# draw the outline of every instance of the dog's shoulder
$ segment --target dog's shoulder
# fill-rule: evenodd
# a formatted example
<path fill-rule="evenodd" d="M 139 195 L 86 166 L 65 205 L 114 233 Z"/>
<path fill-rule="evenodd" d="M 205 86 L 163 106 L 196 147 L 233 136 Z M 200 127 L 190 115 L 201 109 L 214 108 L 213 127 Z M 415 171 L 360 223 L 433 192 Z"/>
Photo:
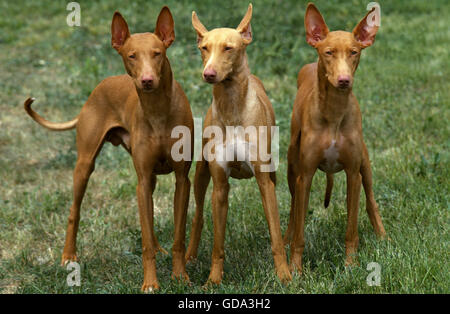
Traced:
<path fill-rule="evenodd" d="M 123 75 L 111 76 L 104 79 L 99 83 L 98 88 L 115 89 L 119 88 L 120 89 L 128 89 L 132 86 L 134 89 L 134 84 L 131 77 L 129 75 L 125 74 Z"/>
<path fill-rule="evenodd" d="M 313 63 L 312 63 L 304 65 L 300 70 L 298 74 L 297 81 L 297 90 L 303 82 L 309 78 L 313 77 L 317 77 L 317 62 Z"/>
<path fill-rule="evenodd" d="M 120 75 L 116 76 L 111 76 L 106 78 L 100 82 L 97 86 L 92 92 L 89 98 L 94 99 L 97 107 L 99 104 L 104 102 L 109 104 L 124 103 L 128 100 L 130 96 L 133 98 L 132 101 L 135 102 L 137 101 L 137 95 L 134 83 L 132 79 L 129 75 Z"/>
<path fill-rule="evenodd" d="M 257 76 L 251 74 L 249 81 L 249 88 L 247 97 L 253 99 L 248 99 L 261 106 L 262 106 L 263 110 L 266 114 L 268 120 L 268 124 L 274 124 L 275 119 L 273 107 L 262 82 Z"/>
<path fill-rule="evenodd" d="M 255 88 L 259 89 L 263 92 L 266 93 L 265 87 L 264 86 L 261 80 L 256 76 L 252 74 L 251 73 L 249 80 L 249 84 L 250 84 Z"/>

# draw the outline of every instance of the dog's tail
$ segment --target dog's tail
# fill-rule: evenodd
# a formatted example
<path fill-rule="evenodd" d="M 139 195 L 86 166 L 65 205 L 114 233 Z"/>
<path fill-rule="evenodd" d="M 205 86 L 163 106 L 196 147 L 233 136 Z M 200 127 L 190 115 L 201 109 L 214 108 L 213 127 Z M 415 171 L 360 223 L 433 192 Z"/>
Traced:
<path fill-rule="evenodd" d="M 327 181 L 326 190 L 325 195 L 324 206 L 326 209 L 329 205 L 331 196 L 331 194 L 333 186 L 333 174 L 326 173 Z"/>
<path fill-rule="evenodd" d="M 54 123 L 49 121 L 45 119 L 34 111 L 31 107 L 31 105 L 34 101 L 36 99 L 32 98 L 28 98 L 24 103 L 24 108 L 25 110 L 31 118 L 41 125 L 48 129 L 56 131 L 62 131 L 69 130 L 75 128 L 76 125 L 78 121 L 78 117 L 77 117 L 70 121 L 61 123 Z"/>

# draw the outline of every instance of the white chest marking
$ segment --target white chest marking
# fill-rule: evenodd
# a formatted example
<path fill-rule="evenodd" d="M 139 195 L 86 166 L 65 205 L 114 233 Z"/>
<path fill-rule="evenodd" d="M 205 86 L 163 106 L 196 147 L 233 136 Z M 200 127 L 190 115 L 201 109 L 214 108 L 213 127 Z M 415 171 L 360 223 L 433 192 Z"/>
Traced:
<path fill-rule="evenodd" d="M 254 176 L 254 167 L 250 160 L 254 160 L 255 148 L 252 144 L 240 138 L 235 138 L 231 140 L 227 140 L 222 144 L 215 144 L 215 159 L 217 163 L 223 168 L 227 176 L 230 176 L 231 168 L 228 162 L 232 162 L 236 161 L 241 162 L 241 168 L 240 172 L 243 172 L 248 174 L 252 173 Z"/>
<path fill-rule="evenodd" d="M 218 117 L 219 113 L 215 107 L 214 99 L 213 102 L 213 117 L 220 119 L 225 126 L 235 126 L 236 128 L 234 134 L 228 134 L 224 143 L 216 143 L 214 147 L 215 151 L 215 160 L 225 172 L 228 178 L 232 169 L 229 162 L 240 162 L 240 169 L 233 169 L 245 177 L 247 177 L 255 174 L 254 166 L 252 162 L 256 160 L 258 155 L 256 138 L 250 140 L 250 142 L 245 139 L 245 136 L 241 136 L 237 130 L 240 124 L 246 124 L 240 127 L 246 128 L 246 126 L 252 125 L 252 121 L 241 121 L 241 117 L 249 117 L 253 116 L 255 111 L 259 110 L 259 104 L 256 90 L 253 81 L 249 80 L 247 93 L 244 108 L 242 113 L 238 112 L 239 106 L 232 106 L 233 113 L 229 119 L 225 119 L 221 116 Z M 211 60 L 210 58 L 207 65 L 206 68 Z"/>

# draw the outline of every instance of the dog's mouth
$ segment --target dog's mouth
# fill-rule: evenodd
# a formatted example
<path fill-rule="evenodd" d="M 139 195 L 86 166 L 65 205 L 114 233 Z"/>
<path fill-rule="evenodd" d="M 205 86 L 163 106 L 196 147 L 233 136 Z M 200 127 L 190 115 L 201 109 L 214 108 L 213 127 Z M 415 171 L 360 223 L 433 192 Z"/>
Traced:
<path fill-rule="evenodd" d="M 219 83 L 216 78 L 212 78 L 204 77 L 204 81 L 210 84 L 212 84 Z"/>
<path fill-rule="evenodd" d="M 154 87 L 150 86 L 143 86 L 142 89 L 143 92 L 148 93 L 152 92 L 154 89 Z"/>
<path fill-rule="evenodd" d="M 338 85 L 338 86 L 337 88 L 342 91 L 346 91 L 349 90 L 351 86 L 349 85 Z"/>
<path fill-rule="evenodd" d="M 337 90 L 344 91 L 342 92 L 347 91 L 351 89 L 352 85 L 349 81 L 349 83 L 340 83 L 338 82 L 337 84 L 333 84 Z"/>
<path fill-rule="evenodd" d="M 143 84 L 140 82 L 135 82 L 135 85 L 136 89 L 144 93 L 149 93 L 153 92 L 156 88 L 155 84 Z"/>
<path fill-rule="evenodd" d="M 154 83 L 150 84 L 140 84 L 141 90 L 145 93 L 149 93 L 154 91 L 157 87 Z"/>
<path fill-rule="evenodd" d="M 352 84 L 351 80 L 347 80 L 345 81 L 340 81 L 336 82 L 335 87 L 339 90 L 343 91 L 347 91 L 351 89 L 352 85 Z"/>
<path fill-rule="evenodd" d="M 229 76 L 227 76 L 220 80 L 217 77 L 213 78 L 203 77 L 204 81 L 210 84 L 214 84 L 230 82 L 232 81 L 232 78 Z"/>

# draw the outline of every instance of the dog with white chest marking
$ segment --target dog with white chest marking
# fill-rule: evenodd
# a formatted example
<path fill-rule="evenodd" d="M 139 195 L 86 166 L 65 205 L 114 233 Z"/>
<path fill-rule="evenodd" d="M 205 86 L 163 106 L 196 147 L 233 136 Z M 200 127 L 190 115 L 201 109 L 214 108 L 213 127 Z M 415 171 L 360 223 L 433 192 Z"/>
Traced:
<path fill-rule="evenodd" d="M 206 190 L 212 176 L 213 182 L 212 205 L 213 210 L 214 238 L 211 269 L 208 282 L 220 284 L 223 274 L 225 229 L 228 209 L 229 177 L 240 179 L 255 177 L 261 193 L 263 205 L 270 232 L 272 250 L 277 276 L 284 282 L 291 279 L 282 239 L 275 190 L 276 179 L 274 170 L 267 166 L 272 162 L 260 153 L 263 149 L 270 153 L 272 128 L 275 124 L 275 115 L 269 99 L 260 80 L 250 72 L 247 60 L 246 47 L 252 42 L 252 32 L 250 23 L 252 15 L 251 3 L 246 14 L 237 28 L 219 28 L 208 31 L 193 11 L 192 22 L 198 36 L 198 47 L 201 52 L 204 67 L 202 76 L 204 81 L 213 85 L 213 100 L 205 119 L 202 148 L 203 158 L 197 164 L 194 185 L 196 208 L 191 235 L 186 257 L 188 261 L 196 257 L 203 224 L 203 209 Z"/>

